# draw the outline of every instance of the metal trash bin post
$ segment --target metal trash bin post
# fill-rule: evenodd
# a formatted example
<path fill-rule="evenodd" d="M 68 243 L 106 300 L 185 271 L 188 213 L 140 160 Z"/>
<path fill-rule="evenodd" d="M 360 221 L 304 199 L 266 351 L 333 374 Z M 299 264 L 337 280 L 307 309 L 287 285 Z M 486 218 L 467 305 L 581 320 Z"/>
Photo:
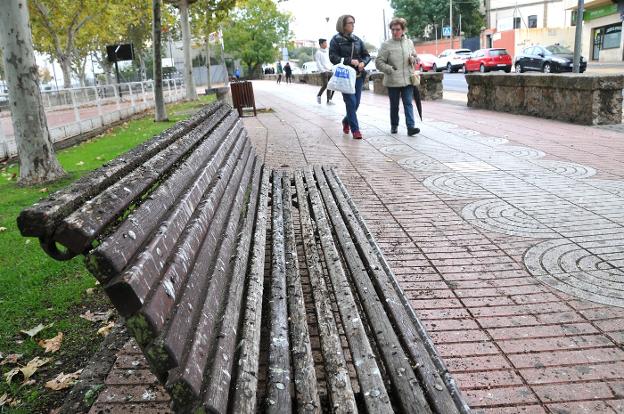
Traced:
<path fill-rule="evenodd" d="M 255 101 L 252 83 L 248 81 L 243 81 L 239 82 L 234 82 L 230 84 L 232 95 L 233 105 L 238 111 L 240 117 L 244 116 L 243 115 L 243 108 L 253 108 L 254 116 L 257 116 L 256 109 Z"/>

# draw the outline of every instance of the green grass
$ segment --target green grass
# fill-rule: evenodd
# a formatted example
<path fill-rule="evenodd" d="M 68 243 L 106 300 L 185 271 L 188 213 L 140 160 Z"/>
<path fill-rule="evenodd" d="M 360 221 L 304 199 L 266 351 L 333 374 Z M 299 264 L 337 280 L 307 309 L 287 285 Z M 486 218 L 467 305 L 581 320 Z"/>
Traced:
<path fill-rule="evenodd" d="M 38 239 L 20 237 L 15 218 L 22 209 L 141 143 L 190 115 L 202 105 L 211 101 L 213 97 L 201 97 L 199 102 L 171 105 L 167 108 L 170 119 L 169 123 L 154 123 L 152 116 L 127 122 L 108 131 L 104 135 L 59 152 L 57 156 L 69 176 L 57 183 L 38 187 L 24 188 L 17 186 L 13 175 L 18 172 L 16 166 L 6 166 L 0 170 L 0 228 L 7 228 L 0 231 L 0 352 L 3 356 L 14 353 L 24 354 L 20 362 L 25 364 L 36 356 L 52 357 L 52 362 L 38 370 L 33 377 L 36 383 L 32 385 L 21 386 L 21 379 L 18 375 L 9 386 L 3 376 L 0 380 L 0 397 L 5 393 L 22 401 L 16 408 L 0 407 L 0 412 L 21 412 L 25 413 L 46 412 L 60 405 L 67 392 L 47 390 L 42 385 L 62 371 L 66 373 L 82 368 L 101 343 L 102 337 L 97 335 L 98 324 L 87 321 L 78 316 L 88 309 L 94 311 L 108 308 L 108 302 L 90 274 L 86 270 L 81 256 L 66 262 L 59 262 L 48 257 L 38 245 Z M 60 352 L 45 355 L 35 341 L 52 337 L 61 332 L 65 334 Z M 21 329 L 29 329 L 39 324 L 55 324 L 37 335 L 34 340 L 20 333 Z M 0 369 L 3 375 L 14 365 L 3 365 Z M 95 288 L 93 293 L 87 294 L 88 288 Z"/>

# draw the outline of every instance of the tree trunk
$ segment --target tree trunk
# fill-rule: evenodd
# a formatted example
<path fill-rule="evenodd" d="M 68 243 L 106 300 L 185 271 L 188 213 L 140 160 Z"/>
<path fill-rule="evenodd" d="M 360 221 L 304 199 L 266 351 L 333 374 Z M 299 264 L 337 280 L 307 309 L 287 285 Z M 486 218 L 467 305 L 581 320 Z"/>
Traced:
<path fill-rule="evenodd" d="M 140 71 L 140 80 L 144 82 L 147 78 L 146 71 L 145 59 L 143 55 L 143 50 L 140 50 L 138 56 Z"/>
<path fill-rule="evenodd" d="M 158 122 L 168 120 L 164 103 L 162 81 L 162 69 L 161 38 L 162 34 L 161 27 L 161 0 L 152 0 L 153 18 L 153 29 L 152 33 L 153 37 L 153 47 L 154 75 L 153 73 L 155 108 L 155 121 Z"/>
<path fill-rule="evenodd" d="M 4 60 L 9 90 L 9 102 L 12 113 L 12 121 L 19 155 L 20 173 L 19 184 L 24 185 L 32 185 L 58 179 L 66 174 L 56 159 L 48 128 L 40 91 L 29 23 L 28 7 L 25 0 L 5 0 L 0 15 L 0 46 L 4 51 Z"/>
<path fill-rule="evenodd" d="M 64 81 L 64 88 L 71 88 L 71 63 L 70 58 L 64 55 L 58 57 L 59 64 L 61 67 L 63 75 Z"/>
<path fill-rule="evenodd" d="M 186 96 L 188 100 L 194 100 L 198 99 L 197 93 L 194 84 L 192 73 L 191 46 L 191 37 L 189 21 L 188 4 L 188 0 L 180 0 L 179 5 L 183 40 L 184 64 L 184 76 L 186 88 Z"/>

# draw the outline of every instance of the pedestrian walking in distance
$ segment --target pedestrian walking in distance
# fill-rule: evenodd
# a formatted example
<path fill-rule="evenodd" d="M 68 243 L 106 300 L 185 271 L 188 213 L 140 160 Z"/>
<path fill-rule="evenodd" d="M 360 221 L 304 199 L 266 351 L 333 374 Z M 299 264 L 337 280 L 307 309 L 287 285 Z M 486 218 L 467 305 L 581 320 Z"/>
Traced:
<path fill-rule="evenodd" d="M 328 82 L 332 75 L 332 65 L 329 59 L 328 46 L 327 39 L 321 38 L 318 41 L 320 47 L 315 54 L 315 61 L 322 80 L 322 86 L 317 95 L 317 103 L 321 104 L 323 92 L 327 89 L 327 103 L 329 105 L 333 104 L 332 99 L 334 91 L 327 88 Z"/>
<path fill-rule="evenodd" d="M 338 18 L 336 25 L 337 34 L 331 39 L 329 51 L 329 56 L 331 63 L 336 64 L 342 63 L 354 68 L 357 74 L 354 94 L 348 94 L 342 93 L 346 109 L 346 115 L 342 121 L 343 131 L 346 135 L 351 131 L 354 139 L 362 139 L 357 116 L 357 112 L 360 102 L 363 83 L 366 75 L 364 67 L 371 61 L 370 55 L 361 39 L 353 34 L 355 22 L 355 18 L 351 15 L 343 15 Z"/>
<path fill-rule="evenodd" d="M 280 84 L 282 79 L 283 68 L 281 64 L 282 63 L 278 61 L 276 66 L 277 68 L 277 83 Z"/>
<path fill-rule="evenodd" d="M 288 83 L 292 83 L 292 69 L 289 62 L 287 62 L 284 67 L 284 70 L 287 84 Z"/>
<path fill-rule="evenodd" d="M 414 87 L 412 80 L 415 75 L 413 65 L 417 57 L 415 52 L 413 42 L 405 36 L 406 20 L 402 18 L 393 18 L 389 25 L 392 32 L 392 38 L 382 44 L 375 62 L 377 69 L 384 73 L 383 85 L 387 87 L 390 104 L 390 115 L 391 133 L 397 133 L 399 122 L 399 101 L 402 100 L 408 135 L 413 136 L 421 131 L 415 127 L 414 109 L 413 111 Z"/>

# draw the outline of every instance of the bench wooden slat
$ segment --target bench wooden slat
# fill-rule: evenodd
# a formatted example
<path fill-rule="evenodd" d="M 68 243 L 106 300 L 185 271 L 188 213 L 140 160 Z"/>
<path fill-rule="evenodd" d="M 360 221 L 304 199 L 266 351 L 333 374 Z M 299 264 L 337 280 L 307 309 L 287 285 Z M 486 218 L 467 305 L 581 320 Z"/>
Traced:
<path fill-rule="evenodd" d="M 60 220 L 75 210 L 83 203 L 114 183 L 153 156 L 189 132 L 207 118 L 225 106 L 220 102 L 211 105 L 199 111 L 189 119 L 177 123 L 160 134 L 130 150 L 121 156 L 109 162 L 100 168 L 79 179 L 67 187 L 56 192 L 46 199 L 38 202 L 21 212 L 17 220 L 22 235 L 28 237 L 44 237 L 51 236 Z"/>
<path fill-rule="evenodd" d="M 173 313 L 166 326 L 162 338 L 164 349 L 178 371 L 168 376 L 168 383 L 172 384 L 180 378 L 187 379 L 185 372 L 177 372 L 182 370 L 191 354 L 195 354 L 197 347 L 203 347 L 211 334 L 202 329 L 215 329 L 210 325 L 214 320 L 214 306 L 216 302 L 206 300 L 209 291 L 222 282 L 225 269 L 230 263 L 229 259 L 233 252 L 233 239 L 244 193 L 247 181 L 250 174 L 249 165 L 253 160 L 253 155 L 250 147 L 246 147 L 242 157 L 237 163 L 241 171 L 228 186 L 236 191 L 232 194 L 227 193 L 220 202 L 219 210 L 225 209 L 223 218 L 218 212 L 205 239 L 204 243 L 185 285 L 183 293 L 176 300 L 176 306 Z M 199 394 L 199 387 L 194 391 Z"/>
<path fill-rule="evenodd" d="M 237 341 L 242 313 L 243 290 L 247 273 L 249 256 L 252 247 L 253 232 L 260 188 L 260 179 L 262 175 L 262 162 L 256 156 L 252 180 L 243 212 L 244 220 L 238 231 L 239 239 L 232 278 L 228 292 L 226 309 L 221 319 L 217 337 L 216 351 L 212 358 L 212 365 L 205 375 L 207 384 L 204 385 L 203 397 L 204 405 L 209 412 L 226 413 L 230 394 L 230 386 L 233 375 L 233 364 L 235 360 L 235 348 Z"/>
<path fill-rule="evenodd" d="M 283 215 L 283 196 L 281 178 L 281 172 L 275 171 L 272 177 L 272 259 L 269 310 L 270 314 L 269 353 L 269 359 L 267 393 L 265 404 L 266 413 L 280 413 L 292 411 L 291 382 L 291 369 L 287 302 L 285 242 Z"/>
<path fill-rule="evenodd" d="M 344 354 L 341 344 L 337 326 L 331 306 L 329 292 L 323 276 L 320 258 L 315 239 L 314 229 L 310 213 L 310 209 L 302 172 L 298 171 L 294 174 L 300 215 L 300 222 L 303 239 L 305 256 L 309 277 L 311 282 L 320 342 L 328 388 L 329 399 L 332 411 L 336 413 L 357 413 L 357 407 Z"/>
<path fill-rule="evenodd" d="M 331 189 L 354 239 L 370 271 L 381 299 L 387 306 L 389 314 L 393 317 L 395 329 L 401 336 L 412 359 L 418 362 L 416 369 L 422 385 L 428 394 L 430 403 L 435 412 L 442 413 L 449 413 L 468 412 L 469 408 L 465 404 L 453 379 L 435 350 L 435 346 L 426 332 L 425 328 L 415 314 L 376 242 L 356 207 L 347 190 L 334 169 L 328 168 L 323 168 Z"/>
<path fill-rule="evenodd" d="M 252 150 L 246 160 L 241 160 L 245 165 L 243 176 L 238 186 L 238 191 L 229 215 L 223 236 L 223 240 L 217 248 L 218 252 L 217 259 L 209 273 L 203 276 L 208 279 L 208 286 L 202 289 L 199 301 L 190 302 L 201 307 L 191 315 L 191 323 L 186 323 L 192 328 L 188 332 L 175 326 L 181 321 L 186 321 L 177 315 L 189 302 L 183 301 L 178 307 L 166 338 L 166 346 L 171 352 L 182 356 L 179 366 L 169 372 L 167 387 L 171 392 L 175 406 L 186 407 L 190 399 L 197 399 L 201 396 L 202 386 L 204 382 L 204 372 L 216 352 L 216 340 L 219 329 L 219 325 L 227 299 L 227 289 L 234 267 L 234 259 L 237 249 L 236 242 L 238 230 L 240 226 L 244 200 L 252 177 L 255 157 Z"/>
<path fill-rule="evenodd" d="M 54 240 L 73 252 L 80 253 L 90 247 L 91 243 L 102 231 L 106 227 L 118 217 L 142 194 L 159 179 L 163 174 L 192 148 L 208 134 L 216 122 L 221 121 L 222 117 L 226 116 L 223 122 L 232 126 L 236 121 L 236 116 L 228 113 L 227 108 L 222 108 L 205 121 L 190 132 L 131 172 L 90 200 L 61 221 L 53 236 Z"/>
<path fill-rule="evenodd" d="M 151 240 L 129 268 L 107 285 L 106 289 L 119 311 L 125 316 L 130 316 L 141 308 L 140 317 L 133 317 L 127 321 L 143 347 L 163 328 L 167 317 L 185 284 L 187 275 L 219 206 L 219 201 L 224 195 L 230 178 L 236 170 L 236 162 L 243 152 L 247 139 L 244 134 L 239 136 L 239 140 L 215 175 L 216 179 L 205 193 L 193 212 L 187 207 L 175 210 L 171 216 L 161 224 Z M 213 162 L 205 168 L 214 168 Z M 225 207 L 220 214 L 225 215 Z"/>
<path fill-rule="evenodd" d="M 237 376 L 234 389 L 232 413 L 255 413 L 257 403 L 258 373 L 262 312 L 262 300 L 264 289 L 265 248 L 266 244 L 267 228 L 269 209 L 268 205 L 270 182 L 270 170 L 265 168 L 263 171 L 254 234 L 253 248 L 247 280 L 247 288 L 243 322 L 240 343 L 240 350 L 238 359 Z"/>
<path fill-rule="evenodd" d="M 60 198 L 47 200 L 20 215 L 26 219 L 39 215 L 47 221 L 40 226 L 26 226 L 29 231 L 38 231 L 42 248 L 53 257 L 63 260 L 76 253 L 85 253 L 89 270 L 99 279 L 142 349 L 152 369 L 172 397 L 172 408 L 178 412 L 253 413 L 325 412 L 352 413 L 360 411 L 374 413 L 404 412 L 465 414 L 469 410 L 422 324 L 415 314 L 350 196 L 334 170 L 318 167 L 292 173 L 271 172 L 255 154 L 249 138 L 229 106 L 215 105 L 195 119 L 192 127 L 171 128 L 171 133 L 128 153 L 130 160 L 115 160 L 98 172 L 103 176 L 59 192 Z M 82 188 L 91 182 L 99 189 Z M 79 202 L 69 202 L 69 193 Z M 58 250 L 61 243 L 70 250 Z"/>
<path fill-rule="evenodd" d="M 118 228 L 88 255 L 88 268 L 101 282 L 105 282 L 112 277 L 118 275 L 128 264 L 155 228 L 162 227 L 161 222 L 166 221 L 166 238 L 175 241 L 196 207 L 202 195 L 213 181 L 217 170 L 241 134 L 242 126 L 239 122 L 228 133 L 227 124 L 220 125 L 211 135 L 218 136 L 225 136 L 224 140 L 207 138 L 178 168 L 177 172 L 166 179 L 158 187 Z M 159 260 L 159 256 L 170 249 L 161 242 L 157 247 L 161 254 L 152 249 L 151 260 Z M 169 217 L 165 217 L 171 208 L 173 212 Z"/>
<path fill-rule="evenodd" d="M 314 167 L 317 182 L 340 246 L 351 274 L 354 279 L 354 285 L 370 325 L 372 334 L 377 344 L 377 349 L 381 356 L 395 391 L 393 400 L 406 412 L 431 413 L 428 403 L 413 370 L 409 359 L 405 353 L 381 302 L 375 292 L 375 287 L 368 276 L 367 268 L 358 254 L 357 249 L 345 224 L 328 185 L 322 170 Z"/>
<path fill-rule="evenodd" d="M 310 169 L 306 169 L 305 177 L 308 187 L 311 204 L 325 259 L 335 295 L 337 304 L 352 355 L 362 394 L 368 411 L 372 413 L 392 413 L 393 411 L 384 383 L 380 368 L 377 364 L 362 321 L 339 255 L 335 245 L 331 230 L 313 174 Z"/>
<path fill-rule="evenodd" d="M 320 413 L 321 407 L 317 386 L 317 380 L 311 348 L 307 322 L 306 310 L 301 283 L 293 217 L 293 210 L 290 174 L 284 174 L 282 178 L 283 200 L 283 219 L 285 239 L 286 274 L 290 336 L 297 410 L 300 413 Z"/>

